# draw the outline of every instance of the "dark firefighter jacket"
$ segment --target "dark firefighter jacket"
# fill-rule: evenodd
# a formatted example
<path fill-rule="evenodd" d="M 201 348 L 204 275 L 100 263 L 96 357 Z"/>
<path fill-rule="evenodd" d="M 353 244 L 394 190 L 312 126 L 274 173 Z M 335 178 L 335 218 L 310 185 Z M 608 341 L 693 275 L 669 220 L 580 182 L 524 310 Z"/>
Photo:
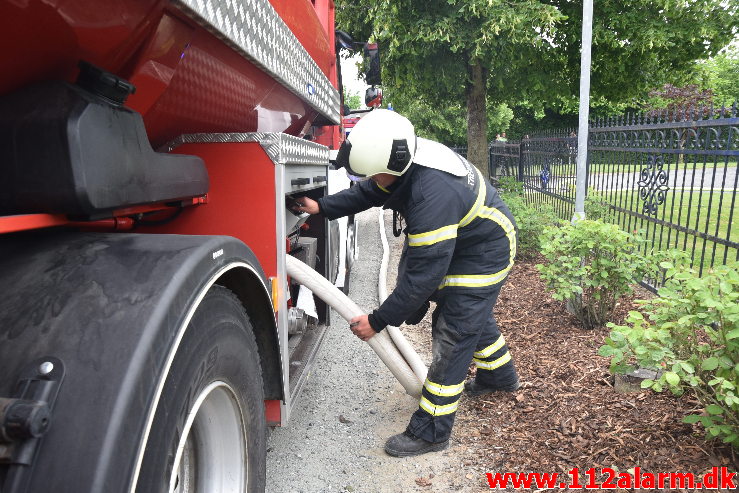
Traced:
<path fill-rule="evenodd" d="M 400 212 L 406 220 L 407 243 L 399 268 L 397 285 L 383 304 L 369 316 L 370 325 L 378 332 L 388 325 L 398 326 L 418 311 L 421 306 L 439 290 L 474 292 L 483 296 L 497 284 L 504 280 L 513 264 L 516 241 L 515 224 L 512 215 L 495 190 L 475 167 L 459 156 L 467 169 L 467 175 L 460 177 L 438 170 L 414 164 L 388 189 L 381 188 L 371 180 L 366 180 L 346 190 L 320 199 L 319 205 L 326 218 L 333 219 L 360 212 L 375 206 L 383 206 Z"/>

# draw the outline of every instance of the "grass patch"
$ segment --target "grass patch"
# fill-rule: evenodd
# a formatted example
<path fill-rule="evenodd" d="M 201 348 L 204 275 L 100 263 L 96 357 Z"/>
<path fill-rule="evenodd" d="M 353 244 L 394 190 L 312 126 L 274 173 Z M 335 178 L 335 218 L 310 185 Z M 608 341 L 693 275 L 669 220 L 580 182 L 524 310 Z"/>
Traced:
<path fill-rule="evenodd" d="M 685 191 L 687 190 L 668 190 L 665 200 L 651 217 L 734 242 L 739 242 L 739 212 L 734 192 Z M 613 220 L 627 230 L 642 229 L 649 240 L 649 247 L 663 250 L 675 248 L 688 252 L 693 259 L 695 266 L 705 269 L 715 265 L 723 264 L 725 255 L 727 263 L 737 259 L 737 250 L 671 227 L 631 216 L 622 212 L 616 211 Z M 631 211 L 643 213 L 644 202 L 640 199 L 637 191 L 607 191 L 599 193 L 605 202 Z"/>
<path fill-rule="evenodd" d="M 656 214 L 649 217 L 733 242 L 739 242 L 739 199 L 734 192 L 704 191 L 675 190 L 671 189 L 667 193 L 664 203 L 657 206 Z M 643 249 L 645 254 L 652 249 L 663 250 L 674 248 L 688 252 L 697 268 L 705 270 L 713 266 L 739 260 L 737 249 L 720 244 L 702 238 L 693 233 L 681 231 L 677 228 L 636 217 L 622 211 L 612 210 L 610 216 L 606 220 L 617 224 L 627 231 L 642 230 L 642 236 L 649 240 Z M 644 201 L 639 198 L 638 191 L 606 191 L 597 193 L 604 202 L 620 208 L 643 214 Z M 553 196 L 528 191 L 528 200 L 534 204 L 550 204 L 559 218 L 568 221 L 572 219 L 574 208 L 572 204 Z"/>

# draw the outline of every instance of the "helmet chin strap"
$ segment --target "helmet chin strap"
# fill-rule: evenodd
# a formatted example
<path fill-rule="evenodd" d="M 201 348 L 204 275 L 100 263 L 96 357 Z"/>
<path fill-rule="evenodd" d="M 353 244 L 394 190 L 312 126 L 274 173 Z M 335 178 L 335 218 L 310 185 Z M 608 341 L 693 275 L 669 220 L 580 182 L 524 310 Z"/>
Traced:
<path fill-rule="evenodd" d="M 386 173 L 380 173 L 370 178 L 376 183 L 384 188 L 388 187 L 395 183 L 399 177 L 395 175 L 393 175 Z"/>

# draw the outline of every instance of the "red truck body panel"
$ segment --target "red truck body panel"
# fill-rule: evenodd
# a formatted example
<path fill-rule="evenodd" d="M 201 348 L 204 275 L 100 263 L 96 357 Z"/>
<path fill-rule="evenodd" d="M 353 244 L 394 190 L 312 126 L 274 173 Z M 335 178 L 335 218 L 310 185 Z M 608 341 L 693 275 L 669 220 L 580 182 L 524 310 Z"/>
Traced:
<path fill-rule="evenodd" d="M 128 100 L 127 106 L 143 115 L 151 143 L 156 148 L 185 133 L 250 132 L 281 132 L 302 137 L 319 114 L 316 110 L 257 65 L 240 54 L 182 11 L 178 4 L 163 0 L 29 0 L 24 2 L 5 1 L 0 7 L 0 32 L 15 45 L 0 54 L 3 76 L 0 80 L 0 95 L 41 80 L 58 79 L 74 81 L 79 60 L 85 60 L 132 82 L 138 89 Z M 333 0 L 273 0 L 272 0 L 273 7 L 333 86 L 337 86 L 336 63 L 333 45 Z M 335 146 L 338 132 L 333 130 L 319 139 L 324 145 Z"/>
<path fill-rule="evenodd" d="M 197 155 L 203 159 L 207 166 L 210 179 L 210 187 L 207 206 L 184 208 L 177 219 L 168 224 L 151 228 L 145 228 L 141 231 L 170 234 L 227 235 L 236 237 L 249 246 L 259 259 L 268 278 L 277 276 L 277 254 L 280 249 L 276 243 L 275 225 L 278 221 L 275 215 L 276 194 L 274 186 L 264 186 L 275 182 L 275 165 L 265 153 L 259 143 L 192 144 L 186 144 L 177 148 L 175 152 Z"/>
<path fill-rule="evenodd" d="M 126 230 L 149 213 L 162 214 L 163 221 L 137 224 L 137 233 L 165 233 L 195 235 L 228 235 L 239 239 L 252 249 L 267 278 L 273 281 L 274 310 L 281 347 L 277 348 L 284 381 L 284 399 L 266 401 L 267 422 L 274 426 L 287 419 L 292 393 L 297 394 L 305 379 L 301 376 L 295 388 L 288 387 L 291 370 L 288 349 L 287 299 L 290 295 L 284 263 L 287 252 L 284 195 L 326 192 L 328 152 L 314 142 L 336 150 L 341 140 L 337 64 L 334 39 L 334 0 L 269 0 L 279 20 L 263 1 L 179 0 L 0 0 L 0 35 L 6 42 L 0 56 L 0 97 L 46 80 L 76 81 L 82 59 L 130 82 L 137 88 L 124 105 L 141 115 L 152 147 L 163 152 L 172 148 L 166 145 L 185 134 L 237 134 L 260 133 L 256 140 L 225 143 L 209 141 L 181 144 L 174 152 L 202 157 L 211 183 L 207 197 L 201 195 L 172 202 L 133 203 L 110 213 L 110 217 L 79 223 L 63 214 L 30 214 L 0 217 L 0 234 L 65 225 L 84 230 Z M 277 162 L 259 143 L 263 133 L 291 135 L 287 147 L 303 148 L 309 132 L 312 147 L 305 152 L 305 161 Z M 215 23 L 197 8 L 203 4 L 216 9 L 241 9 L 241 33 L 231 33 L 232 25 Z M 271 53 L 261 57 L 259 45 L 255 55 L 235 38 L 245 33 L 258 43 L 265 39 Z M 329 272 L 328 221 L 318 233 L 326 277 Z M 291 173 L 302 168 L 310 184 L 301 189 L 291 185 Z M 326 327 L 308 343 L 318 347 Z M 269 11 L 267 17 L 242 12 L 251 7 L 259 14 Z M 312 353 L 307 352 L 302 364 L 306 369 Z"/>

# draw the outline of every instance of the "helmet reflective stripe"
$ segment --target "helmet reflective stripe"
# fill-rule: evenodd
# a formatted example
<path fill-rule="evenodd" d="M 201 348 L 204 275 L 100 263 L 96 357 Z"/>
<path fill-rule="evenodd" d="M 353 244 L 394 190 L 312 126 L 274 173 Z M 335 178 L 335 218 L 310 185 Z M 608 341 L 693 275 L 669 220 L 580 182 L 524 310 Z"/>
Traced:
<path fill-rule="evenodd" d="M 411 154 L 409 151 L 409 142 L 405 139 L 394 139 L 392 145 L 390 154 L 387 166 L 388 170 L 401 172 L 405 170 L 411 159 Z"/>
<path fill-rule="evenodd" d="M 377 109 L 370 112 L 359 120 L 338 153 L 337 164 L 345 166 L 350 173 L 357 176 L 371 176 L 382 173 L 400 176 L 409 168 L 415 154 L 417 145 L 414 128 L 410 121 L 396 112 L 382 109 Z"/>
<path fill-rule="evenodd" d="M 349 167 L 349 153 L 350 155 L 352 144 L 347 140 L 342 143 L 340 147 L 336 157 L 336 163 L 339 168 L 344 168 L 351 171 Z"/>

